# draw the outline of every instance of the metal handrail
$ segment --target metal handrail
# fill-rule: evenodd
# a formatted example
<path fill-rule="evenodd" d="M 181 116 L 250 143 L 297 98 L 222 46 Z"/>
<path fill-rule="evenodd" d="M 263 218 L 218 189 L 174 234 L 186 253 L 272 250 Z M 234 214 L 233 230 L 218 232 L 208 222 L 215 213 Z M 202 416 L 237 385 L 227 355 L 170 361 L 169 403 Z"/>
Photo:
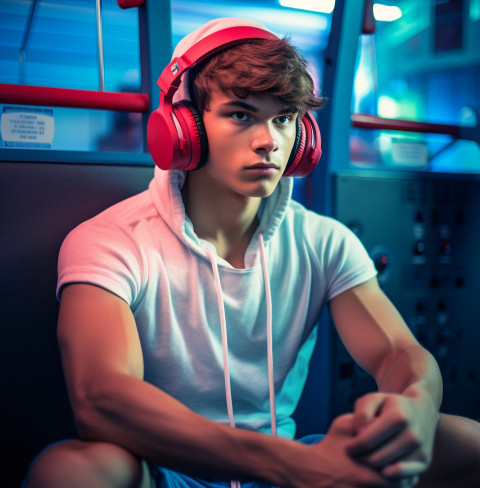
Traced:
<path fill-rule="evenodd" d="M 476 141 L 480 146 L 480 126 L 463 126 L 448 124 L 429 123 L 398 119 L 388 119 L 368 114 L 356 113 L 351 115 L 352 126 L 357 128 L 366 129 L 393 130 L 409 132 L 429 133 L 450 135 L 455 138 Z"/>
<path fill-rule="evenodd" d="M 145 113 L 150 110 L 150 96 L 144 93 L 125 93 L 59 88 L 46 87 L 23 85 L 0 84 L 0 103 L 45 106 L 110 110 L 130 112 L 138 112 Z"/>
<path fill-rule="evenodd" d="M 26 50 L 30 35 L 34 17 L 35 17 L 35 12 L 37 5 L 37 0 L 33 0 L 30 9 L 29 15 L 23 37 L 18 57 L 19 62 L 20 78 L 20 83 L 23 83 L 25 78 L 24 71 L 24 67 L 26 54 Z"/>
<path fill-rule="evenodd" d="M 139 7 L 143 6 L 145 4 L 145 0 L 117 0 L 117 2 L 120 8 L 125 9 Z"/>
<path fill-rule="evenodd" d="M 103 92 L 105 89 L 105 82 L 104 59 L 103 39 L 102 18 L 102 7 L 101 0 L 96 0 L 96 16 L 97 38 L 98 66 L 99 78 L 99 90 Z"/>

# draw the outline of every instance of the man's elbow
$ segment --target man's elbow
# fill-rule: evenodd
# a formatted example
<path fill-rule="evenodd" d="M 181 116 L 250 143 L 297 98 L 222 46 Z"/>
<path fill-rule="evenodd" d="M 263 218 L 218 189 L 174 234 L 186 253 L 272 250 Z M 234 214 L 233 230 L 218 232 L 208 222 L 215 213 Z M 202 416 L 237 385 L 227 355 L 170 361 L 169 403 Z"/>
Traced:
<path fill-rule="evenodd" d="M 105 440 L 105 429 L 108 422 L 108 418 L 111 418 L 116 403 L 115 394 L 115 388 L 111 388 L 111 382 L 105 381 L 101 383 L 95 382 L 87 386 L 78 387 L 70 396 L 74 420 L 78 436 L 84 440 Z"/>

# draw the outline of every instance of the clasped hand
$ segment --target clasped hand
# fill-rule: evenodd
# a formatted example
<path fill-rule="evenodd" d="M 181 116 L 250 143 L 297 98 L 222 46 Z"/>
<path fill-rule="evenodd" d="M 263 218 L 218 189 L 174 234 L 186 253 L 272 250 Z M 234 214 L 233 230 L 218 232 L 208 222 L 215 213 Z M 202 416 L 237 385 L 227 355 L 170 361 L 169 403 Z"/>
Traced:
<path fill-rule="evenodd" d="M 435 430 L 438 422 L 438 413 L 432 404 L 425 398 L 410 398 L 399 394 L 379 393 L 366 394 L 355 403 L 353 415 L 353 422 L 354 436 L 346 447 L 348 453 L 358 462 L 374 469 L 387 479 L 418 480 L 418 476 L 426 470 L 431 462 Z"/>
<path fill-rule="evenodd" d="M 299 464 L 294 483 L 284 485 L 299 488 L 325 487 L 342 488 L 410 488 L 416 485 L 420 476 L 428 467 L 432 458 L 434 436 L 439 417 L 439 413 L 428 395 L 411 397 L 403 395 L 379 392 L 368 394 L 358 399 L 352 413 L 341 415 L 334 420 L 323 440 L 319 443 L 308 447 L 312 458 L 307 452 L 303 459 L 297 460 Z"/>

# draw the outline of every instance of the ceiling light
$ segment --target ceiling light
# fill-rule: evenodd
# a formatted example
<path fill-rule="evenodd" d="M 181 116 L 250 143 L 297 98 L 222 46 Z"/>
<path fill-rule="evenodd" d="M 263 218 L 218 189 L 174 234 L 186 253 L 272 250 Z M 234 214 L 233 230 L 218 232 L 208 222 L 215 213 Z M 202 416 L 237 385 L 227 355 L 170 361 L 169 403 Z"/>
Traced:
<path fill-rule="evenodd" d="M 380 21 L 392 21 L 396 20 L 402 16 L 402 12 L 399 7 L 395 6 L 390 6 L 374 3 L 373 9 L 375 20 Z"/>
<path fill-rule="evenodd" d="M 313 12 L 330 13 L 333 11 L 335 4 L 335 0 L 279 0 L 280 5 L 284 7 L 296 8 L 297 9 L 313 11 Z"/>

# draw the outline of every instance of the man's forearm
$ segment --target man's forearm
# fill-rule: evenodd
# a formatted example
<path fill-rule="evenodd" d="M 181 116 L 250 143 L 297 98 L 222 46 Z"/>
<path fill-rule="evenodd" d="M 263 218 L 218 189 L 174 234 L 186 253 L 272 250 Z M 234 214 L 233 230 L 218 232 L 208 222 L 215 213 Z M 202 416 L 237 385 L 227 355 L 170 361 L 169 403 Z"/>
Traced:
<path fill-rule="evenodd" d="M 411 398 L 418 398 L 419 395 L 425 395 L 431 398 L 432 403 L 437 410 L 440 408 L 442 397 L 442 380 L 440 371 L 437 363 L 433 356 L 426 350 L 418 345 L 410 345 L 397 348 L 388 358 L 385 367 L 377 376 L 377 380 L 379 391 L 393 393 L 399 393 Z"/>
<path fill-rule="evenodd" d="M 100 390 L 90 394 L 75 410 L 79 434 L 84 440 L 107 441 L 120 445 L 139 457 L 153 463 L 195 475 L 225 479 L 256 479 L 279 485 L 289 478 L 290 465 L 296 456 L 304 457 L 305 447 L 296 442 L 239 429 L 234 429 L 211 421 L 195 413 L 165 393 L 137 378 L 123 376 L 104 382 Z"/>
<path fill-rule="evenodd" d="M 262 481 L 270 485 L 287 488 L 325 488 L 335 486 L 356 487 L 362 483 L 366 486 L 381 486 L 386 481 L 377 471 L 353 460 L 347 455 L 346 448 L 353 435 L 353 415 L 337 418 L 322 441 L 315 445 L 305 445 L 296 441 L 271 436 L 219 424 L 198 415 L 156 388 L 136 378 L 122 376 L 106 383 L 112 387 L 107 387 L 89 401 L 89 405 L 77 409 L 77 413 L 80 435 L 86 440 L 111 442 L 124 447 L 135 455 L 152 463 L 180 471 L 193 476 L 225 480 L 232 479 Z"/>

